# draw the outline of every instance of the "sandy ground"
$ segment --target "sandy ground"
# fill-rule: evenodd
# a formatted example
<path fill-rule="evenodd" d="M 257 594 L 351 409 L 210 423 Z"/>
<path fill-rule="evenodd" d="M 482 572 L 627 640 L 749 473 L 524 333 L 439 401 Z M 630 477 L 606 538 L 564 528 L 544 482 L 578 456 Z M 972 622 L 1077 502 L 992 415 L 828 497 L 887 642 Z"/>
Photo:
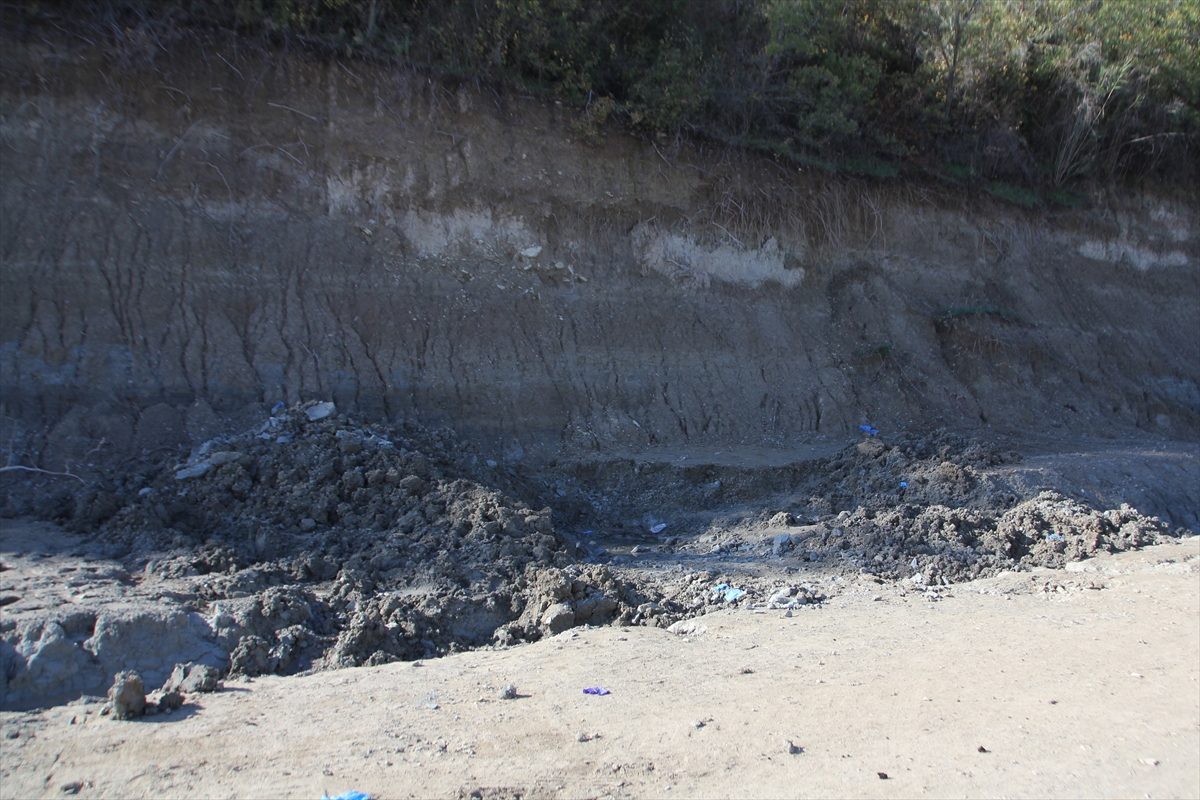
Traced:
<path fill-rule="evenodd" d="M 549 640 L 508 650 L 468 652 L 432 661 L 231 683 L 220 694 L 196 696 L 182 711 L 127 723 L 101 718 L 98 704 L 0 714 L 0 798 L 60 797 L 77 789 L 80 797 L 315 797 L 356 789 L 376 797 L 655 797 L 914 796 L 1197 797 L 1200 786 L 1200 536 L 1180 542 L 1074 564 L 1071 570 L 1010 574 L 956 587 L 938 602 L 898 586 L 864 581 L 823 605 L 794 612 L 731 610 L 695 620 L 707 630 L 683 636 L 648 628 L 575 629 Z M 516 685 L 517 699 L 499 699 L 500 688 Z M 608 688 L 609 696 L 584 695 L 589 685 Z"/>

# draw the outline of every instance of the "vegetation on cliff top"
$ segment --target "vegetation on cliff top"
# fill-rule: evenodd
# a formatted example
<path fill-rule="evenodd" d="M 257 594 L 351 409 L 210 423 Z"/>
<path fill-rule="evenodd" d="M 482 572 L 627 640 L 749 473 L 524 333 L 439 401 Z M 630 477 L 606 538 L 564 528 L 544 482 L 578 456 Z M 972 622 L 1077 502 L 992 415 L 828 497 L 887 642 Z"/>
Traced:
<path fill-rule="evenodd" d="M 347 56 L 397 60 L 451 77 L 485 80 L 564 99 L 577 109 L 576 129 L 585 137 L 598 135 L 605 120 L 614 117 L 647 134 L 698 136 L 763 151 L 798 164 L 884 178 L 908 170 L 999 186 L 1022 185 L 1027 197 L 1071 198 L 1063 188 L 1078 180 L 1125 181 L 1147 177 L 1187 184 L 1197 179 L 1200 135 L 1200 5 L 1194 0 L 349 0 L 110 0 L 85 4 L 30 2 L 8 7 L 7 21 L 27 30 L 41 21 L 102 31 L 118 46 L 134 37 L 158 46 L 199 26 L 232 29 L 284 45 L 302 44 Z"/>

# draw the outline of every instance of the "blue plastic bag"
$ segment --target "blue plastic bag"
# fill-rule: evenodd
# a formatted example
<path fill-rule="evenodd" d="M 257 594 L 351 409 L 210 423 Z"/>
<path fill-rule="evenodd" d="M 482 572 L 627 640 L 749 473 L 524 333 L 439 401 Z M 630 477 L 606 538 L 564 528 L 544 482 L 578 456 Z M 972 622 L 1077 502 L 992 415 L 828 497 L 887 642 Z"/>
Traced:
<path fill-rule="evenodd" d="M 335 797 L 331 797 L 323 792 L 321 800 L 371 800 L 370 796 L 365 793 L 352 790 L 343 793 Z"/>
<path fill-rule="evenodd" d="M 870 425 L 860 425 L 860 430 L 866 433 L 871 436 L 875 436 L 878 435 L 879 431 Z"/>
<path fill-rule="evenodd" d="M 582 689 L 584 694 L 602 696 L 611 694 L 611 692 L 603 687 L 596 686 Z"/>

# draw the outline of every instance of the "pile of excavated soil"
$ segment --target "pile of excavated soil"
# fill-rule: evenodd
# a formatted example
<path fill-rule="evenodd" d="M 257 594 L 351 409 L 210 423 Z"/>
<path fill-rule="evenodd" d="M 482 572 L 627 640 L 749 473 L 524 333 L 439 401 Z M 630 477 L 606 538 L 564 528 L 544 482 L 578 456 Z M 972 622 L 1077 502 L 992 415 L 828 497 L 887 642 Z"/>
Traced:
<path fill-rule="evenodd" d="M 905 579 L 924 589 L 1010 570 L 1046 566 L 1160 542 L 1171 526 L 1126 506 L 1104 512 L 1051 492 L 1024 499 L 982 478 L 977 470 L 1018 460 L 1018 456 L 947 434 L 885 441 L 873 435 L 829 458 L 773 469 L 666 471 L 612 464 L 588 486 L 575 475 L 520 474 L 484 460 L 446 431 L 430 431 L 416 425 L 359 424 L 339 415 L 331 402 L 282 408 L 250 433 L 206 442 L 182 463 L 171 457 L 117 470 L 76 493 L 8 488 L 3 514 L 39 511 L 89 535 L 88 554 L 122 562 L 133 584 L 162 587 L 156 599 L 189 616 L 198 641 L 182 643 L 233 675 L 279 674 L 425 658 L 464 649 L 531 641 L 581 625 L 621 624 L 667 627 L 726 605 L 810 608 L 838 589 L 810 571 Z M 89 611 L 90 628 L 58 611 L 28 612 L 0 632 L 9 679 L 30 697 L 38 691 L 32 671 L 47 670 L 52 651 L 86 648 L 106 665 L 120 660 L 104 609 Z M 562 535 L 553 518 L 610 521 L 610 532 L 637 528 L 647 517 L 619 522 L 648 507 L 678 518 L 654 543 L 619 557 Z M 492 487 L 550 498 L 567 511 L 537 510 Z M 710 510 L 739 501 L 759 511 L 725 525 Z M 138 636 L 137 624 L 125 621 L 130 641 Z M 687 517 L 692 502 L 708 515 Z"/>
<path fill-rule="evenodd" d="M 161 594 L 195 616 L 232 674 L 282 673 L 414 659 L 490 644 L 531 640 L 581 624 L 665 622 L 664 609 L 602 565 L 578 566 L 575 549 L 554 530 L 549 509 L 536 511 L 463 475 L 490 471 L 448 432 L 431 432 L 416 426 L 353 425 L 328 403 L 311 403 L 278 412 L 257 429 L 239 436 L 205 442 L 184 464 L 171 459 L 107 477 L 83 492 L 8 492 L 6 514 L 38 508 L 92 538 L 87 553 L 122 561 L 135 582 L 167 586 Z M 73 636 L 95 651 L 104 612 L 90 611 L 87 621 L 31 617 L 4 631 L 11 678 L 44 655 L 45 645 L 70 650 Z M 672 622 L 685 610 L 673 605 Z"/>
<path fill-rule="evenodd" d="M 1022 494 L 996 470 L 1023 461 L 1019 453 L 943 431 L 926 436 L 902 434 L 884 439 L 875 434 L 829 457 L 771 467 L 689 466 L 619 460 L 581 465 L 573 474 L 538 476 L 552 490 L 538 496 L 561 517 L 608 532 L 608 543 L 639 543 L 632 555 L 705 557 L 714 562 L 749 562 L 778 557 L 785 566 L 817 562 L 834 569 L 944 584 L 992 575 L 1002 570 L 1055 567 L 1096 554 L 1136 548 L 1187 532 L 1126 505 L 1103 511 L 1053 490 Z M 659 541 L 649 542 L 648 531 L 660 531 Z"/>
<path fill-rule="evenodd" d="M 899 438 L 892 444 L 873 436 L 820 463 L 796 488 L 800 499 L 767 520 L 765 527 L 776 533 L 763 541 L 761 519 L 710 532 L 686 547 L 692 552 L 745 553 L 755 556 L 791 556 L 807 562 L 830 562 L 889 578 L 911 578 L 916 584 L 945 584 L 989 576 L 1005 570 L 1056 567 L 1103 552 L 1117 552 L 1157 543 L 1164 537 L 1185 535 L 1186 531 L 1125 505 L 1104 512 L 1050 490 L 1029 498 L 1018 497 L 1006 483 L 981 475 L 981 469 L 1020 462 L 1020 455 L 950 434 L 940 433 L 928 438 Z"/>

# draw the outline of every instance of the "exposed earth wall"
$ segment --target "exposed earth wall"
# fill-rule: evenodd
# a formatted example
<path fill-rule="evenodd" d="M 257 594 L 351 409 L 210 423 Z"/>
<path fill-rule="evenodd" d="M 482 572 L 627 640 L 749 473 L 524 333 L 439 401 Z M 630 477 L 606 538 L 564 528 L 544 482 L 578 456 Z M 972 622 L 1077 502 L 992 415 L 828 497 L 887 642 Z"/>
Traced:
<path fill-rule="evenodd" d="M 859 425 L 1077 431 L 1091 436 L 1138 428 L 1188 440 L 1200 425 L 1200 244 L 1194 203 L 1132 191 L 1096 193 L 1084 209 L 1021 209 L 954 182 L 868 182 L 833 177 L 701 144 L 639 139 L 587 121 L 580 111 L 471 84 L 454 85 L 392 67 L 198 45 L 136 58 L 63 43 L 5 43 L 0 84 L 0 253 L 0 377 L 8 446 L 52 470 L 83 461 L 100 441 L 118 455 L 192 443 L 247 426 L 277 403 L 321 399 L 366 416 L 447 424 L 514 460 L 540 453 L 665 445 L 790 444 L 857 431 Z"/>

